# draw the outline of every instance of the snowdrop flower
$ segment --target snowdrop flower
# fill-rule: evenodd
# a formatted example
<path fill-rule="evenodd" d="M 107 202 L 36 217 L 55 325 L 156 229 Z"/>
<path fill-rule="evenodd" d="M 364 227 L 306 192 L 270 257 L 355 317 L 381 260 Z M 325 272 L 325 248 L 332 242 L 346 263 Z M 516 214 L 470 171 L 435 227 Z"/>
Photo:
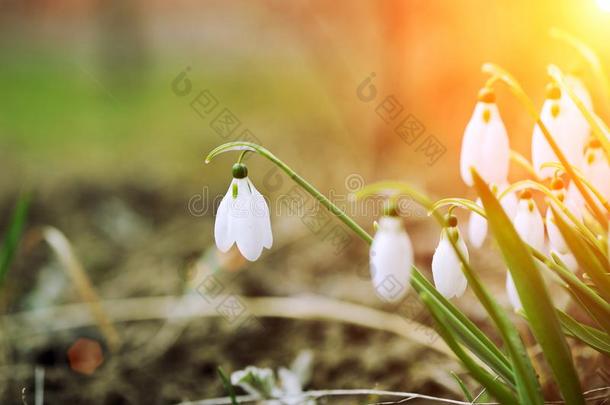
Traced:
<path fill-rule="evenodd" d="M 265 199 L 256 189 L 248 177 L 247 167 L 241 163 L 236 163 L 233 167 L 233 178 L 228 191 L 222 200 L 217 210 L 215 226 L 215 241 L 219 250 L 227 252 L 235 242 L 239 250 L 246 259 L 253 261 L 259 258 L 264 247 L 270 249 L 273 240 L 271 231 L 269 210 Z"/>
<path fill-rule="evenodd" d="M 570 164 L 579 167 L 582 161 L 582 151 L 587 139 L 587 135 L 581 128 L 580 132 L 576 131 L 579 126 L 574 110 L 567 106 L 573 101 L 566 99 L 570 96 L 562 96 L 562 92 L 556 84 L 550 84 L 547 88 L 547 97 L 543 105 L 540 116 L 542 121 L 565 156 Z M 555 162 L 559 161 L 557 157 L 551 148 L 537 123 L 534 128 L 532 139 L 532 162 L 535 170 L 538 176 L 543 179 L 552 177 L 554 172 L 554 168 L 541 168 L 541 165 L 547 162 Z"/>
<path fill-rule="evenodd" d="M 547 209 L 545 217 L 546 226 L 551 250 L 555 251 L 561 254 L 565 254 L 569 253 L 568 247 L 556 223 L 551 205 L 555 208 L 556 211 L 561 212 L 559 207 L 552 202 L 551 202 Z M 551 184 L 551 190 L 555 197 L 556 197 L 561 201 L 565 201 L 565 190 L 563 181 L 556 177 Z M 561 215 L 562 219 L 566 221 L 565 215 Z"/>
<path fill-rule="evenodd" d="M 535 203 L 529 190 L 525 190 L 521 193 L 516 214 L 513 223 L 518 234 L 525 243 L 540 251 L 545 250 L 544 235 L 544 225 L 542 217 Z M 520 301 L 510 272 L 507 272 L 506 288 L 509 300 L 515 311 L 520 310 L 522 306 Z"/>
<path fill-rule="evenodd" d="M 591 139 L 586 149 L 582 170 L 584 177 L 590 181 L 593 186 L 597 189 L 606 200 L 610 199 L 610 167 L 602 149 L 601 144 L 598 139 Z"/>
<path fill-rule="evenodd" d="M 467 185 L 472 186 L 473 182 L 470 170 L 473 166 L 487 183 L 501 184 L 506 181 L 509 167 L 509 143 L 507 133 L 495 102 L 495 95 L 492 90 L 484 88 L 479 93 L 478 100 L 471 118 L 465 129 L 462 144 L 460 164 L 461 177 Z"/>
<path fill-rule="evenodd" d="M 486 238 L 488 226 L 486 218 L 483 217 L 472 211 L 469 218 L 468 235 L 470 241 L 476 248 L 480 248 L 484 242 L 485 238 Z M 517 209 L 518 202 L 515 194 L 511 192 L 505 195 L 500 202 L 504 210 L 510 219 L 513 219 Z M 503 192 L 510 185 L 507 183 L 503 183 L 500 187 L 492 186 L 492 192 L 497 195 Z M 480 198 L 476 200 L 476 204 L 482 207 L 482 203 Z"/>
<path fill-rule="evenodd" d="M 402 220 L 393 209 L 378 220 L 378 227 L 373 240 L 370 251 L 370 265 L 373 284 L 377 294 L 382 300 L 392 303 L 400 301 L 408 291 L 410 284 L 411 267 L 413 263 L 413 249 L 408 235 L 404 228 Z"/>
<path fill-rule="evenodd" d="M 467 286 L 467 280 L 461 269 L 461 262 L 454 249 L 449 238 L 454 238 L 460 252 L 468 262 L 469 257 L 466 245 L 458 230 L 456 217 L 450 216 L 448 220 L 448 227 L 442 229 L 440 240 L 432 259 L 432 270 L 434 283 L 438 291 L 446 298 L 459 297 L 463 294 Z"/>

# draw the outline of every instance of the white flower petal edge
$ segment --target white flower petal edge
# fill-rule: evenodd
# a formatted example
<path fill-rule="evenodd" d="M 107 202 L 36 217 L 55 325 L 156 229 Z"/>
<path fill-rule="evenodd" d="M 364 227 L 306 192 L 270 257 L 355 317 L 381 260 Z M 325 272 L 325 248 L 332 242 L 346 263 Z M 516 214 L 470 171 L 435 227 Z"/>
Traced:
<path fill-rule="evenodd" d="M 378 221 L 379 226 L 372 243 L 370 251 L 370 267 L 373 285 L 379 298 L 387 302 L 394 303 L 400 301 L 408 292 L 410 285 L 411 267 L 413 263 L 413 249 L 409 238 L 399 217 L 383 216 Z"/>
<path fill-rule="evenodd" d="M 475 212 L 471 212 L 469 217 L 468 228 L 468 237 L 472 245 L 477 248 L 480 248 L 483 244 L 487 234 L 488 226 L 486 218 L 483 217 Z M 478 206 L 483 206 L 480 198 L 475 201 Z"/>
<path fill-rule="evenodd" d="M 434 283 L 438 291 L 446 298 L 460 297 L 466 289 L 467 285 L 467 280 L 461 269 L 461 262 L 455 252 L 450 242 L 447 228 L 443 229 L 439 243 L 434 253 L 432 260 L 432 270 Z M 457 244 L 459 250 L 466 260 L 469 260 L 468 250 L 456 227 L 454 228 L 458 235 Z"/>
<path fill-rule="evenodd" d="M 462 179 L 467 185 L 472 186 L 473 182 L 470 170 L 473 166 L 487 183 L 494 183 L 499 184 L 505 181 L 508 174 L 510 154 L 508 136 L 496 104 L 480 101 L 476 105 L 471 118 L 465 129 L 462 143 L 460 163 L 460 171 Z"/>
<path fill-rule="evenodd" d="M 551 249 L 561 254 L 565 254 L 569 252 L 568 247 L 562 235 L 555 222 L 554 215 L 550 207 L 547 210 L 545 218 L 547 232 Z M 561 216 L 564 221 L 567 219 L 563 215 Z M 556 206 L 555 209 L 559 209 Z"/>
<path fill-rule="evenodd" d="M 506 288 L 509 301 L 515 311 L 518 311 L 522 309 L 522 305 L 519 297 L 513 280 L 511 275 L 509 271 L 507 271 L 506 284 Z"/>
<path fill-rule="evenodd" d="M 544 240 L 544 225 L 542 217 L 535 203 L 532 199 L 520 199 L 517 211 L 514 220 L 514 225 L 517 232 L 523 241 L 540 251 L 544 251 L 545 247 Z"/>
<path fill-rule="evenodd" d="M 220 204 L 216 215 L 215 232 L 215 239 L 218 249 L 224 252 L 228 251 L 234 242 L 243 256 L 250 261 L 254 261 L 259 258 L 264 248 L 271 248 L 273 240 L 270 223 L 269 209 L 264 198 L 256 189 L 250 180 L 246 177 L 239 179 L 233 179 L 226 194 Z M 233 197 L 233 188 L 237 187 L 237 195 Z"/>

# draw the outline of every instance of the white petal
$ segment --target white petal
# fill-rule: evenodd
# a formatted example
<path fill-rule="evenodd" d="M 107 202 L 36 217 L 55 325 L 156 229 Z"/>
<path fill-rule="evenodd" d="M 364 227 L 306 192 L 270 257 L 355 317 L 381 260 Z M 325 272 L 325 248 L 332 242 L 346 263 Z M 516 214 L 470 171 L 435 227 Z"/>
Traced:
<path fill-rule="evenodd" d="M 469 239 L 473 246 L 479 248 L 483 245 L 485 238 L 487 234 L 488 224 L 486 219 L 475 212 L 471 212 L 469 218 L 468 233 Z M 477 199 L 476 203 L 480 206 L 482 205 L 481 200 Z"/>
<path fill-rule="evenodd" d="M 585 161 L 582 170 L 585 178 L 591 182 L 592 184 L 607 200 L 610 199 L 610 167 L 601 148 L 590 148 L 585 155 Z"/>
<path fill-rule="evenodd" d="M 214 234 L 215 236 L 215 242 L 218 249 L 223 252 L 227 252 L 231 247 L 235 241 L 230 232 L 229 225 L 230 220 L 229 213 L 232 197 L 232 189 L 235 179 L 231 183 L 228 191 L 223 198 L 217 210 L 216 215 Z"/>
<path fill-rule="evenodd" d="M 570 252 L 563 254 L 559 252 L 553 252 L 558 255 L 559 259 L 565 264 L 568 269 L 569 270 L 574 273 L 578 270 L 578 264 L 574 255 Z"/>
<path fill-rule="evenodd" d="M 443 230 L 440 240 L 432 259 L 432 270 L 435 287 L 445 298 L 460 297 L 464 292 L 467 285 L 467 281 L 461 269 L 461 262 L 455 252 L 449 240 L 445 230 Z M 460 251 L 468 261 L 468 253 L 465 244 L 460 236 L 458 239 L 458 247 Z"/>
<path fill-rule="evenodd" d="M 554 216 L 552 211 L 549 206 L 545 217 L 546 227 L 549 238 L 551 249 L 556 251 L 562 254 L 568 253 L 568 248 L 566 243 L 560 231 L 555 223 Z"/>
<path fill-rule="evenodd" d="M 510 303 L 515 311 L 522 310 L 522 305 L 512 278 L 511 274 L 507 271 L 506 285 L 507 295 Z"/>
<path fill-rule="evenodd" d="M 261 255 L 263 248 L 262 239 L 258 227 L 258 219 L 254 213 L 254 202 L 252 192 L 246 177 L 241 179 L 236 179 L 236 183 L 238 187 L 238 193 L 236 198 L 232 200 L 230 208 L 229 228 L 231 233 L 235 238 L 238 247 L 242 255 L 249 261 L 255 261 Z"/>
<path fill-rule="evenodd" d="M 520 199 L 517 212 L 514 219 L 514 225 L 517 232 L 524 242 L 529 244 L 534 248 L 541 251 L 544 250 L 544 224 L 540 213 L 534 201 L 530 199 Z"/>
<path fill-rule="evenodd" d="M 487 183 L 501 183 L 507 179 L 509 164 L 509 145 L 505 127 L 498 112 L 497 106 L 493 103 L 477 102 L 473 114 L 464 132 L 462 143 L 460 162 L 461 177 L 466 184 L 472 186 L 473 182 L 470 171 L 473 166 Z M 489 114 L 489 120 L 484 121 L 483 114 Z"/>
<path fill-rule="evenodd" d="M 541 168 L 541 164 L 549 162 L 557 162 L 558 160 L 543 134 L 539 126 L 536 124 L 534 128 L 532 139 L 532 163 L 538 176 L 542 178 L 547 178 L 552 177 L 554 173 L 554 169 L 550 168 Z M 541 118 L 542 121 L 556 141 L 558 142 L 559 133 L 563 132 L 558 125 L 558 118 L 554 117 L 551 112 L 552 105 L 556 104 L 556 100 L 546 99 L 542 107 Z"/>
<path fill-rule="evenodd" d="M 505 212 L 510 219 L 514 218 L 516 214 L 518 205 L 518 200 L 514 192 L 510 192 L 503 197 L 500 202 Z M 509 183 L 502 183 L 498 188 L 500 194 L 509 187 Z"/>
<path fill-rule="evenodd" d="M 373 285 L 377 294 L 382 300 L 393 303 L 401 300 L 408 293 L 411 270 L 413 262 L 413 252 L 410 240 L 402 225 L 401 219 L 394 217 L 382 217 L 379 221 L 379 226 L 372 243 L 370 253 L 370 262 Z"/>
<path fill-rule="evenodd" d="M 269 209 L 266 201 L 263 195 L 257 190 L 248 178 L 248 182 L 251 188 L 253 196 L 253 202 L 254 214 L 257 219 L 258 225 L 257 225 L 262 241 L 263 246 L 268 249 L 272 247 L 273 239 L 270 221 Z"/>
<path fill-rule="evenodd" d="M 496 104 L 490 104 L 491 118 L 485 129 L 483 140 L 481 145 L 480 160 L 477 167 L 479 173 L 487 183 L 499 184 L 506 181 L 508 175 L 510 159 L 510 154 L 509 143 L 506 129 L 501 119 Z"/>

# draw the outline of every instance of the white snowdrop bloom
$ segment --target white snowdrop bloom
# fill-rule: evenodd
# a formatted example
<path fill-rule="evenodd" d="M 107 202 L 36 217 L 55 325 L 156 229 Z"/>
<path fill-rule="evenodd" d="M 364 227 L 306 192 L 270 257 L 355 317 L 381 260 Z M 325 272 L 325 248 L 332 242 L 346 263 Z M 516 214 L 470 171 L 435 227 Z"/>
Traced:
<path fill-rule="evenodd" d="M 541 215 L 533 199 L 529 190 L 524 190 L 521 194 L 516 215 L 515 215 L 513 223 L 517 232 L 523 241 L 539 251 L 543 251 L 545 249 L 544 236 L 544 223 Z"/>
<path fill-rule="evenodd" d="M 562 96 L 561 91 L 555 84 L 551 84 L 547 89 L 547 97 L 543 105 L 540 116 L 542 121 L 549 131 L 551 135 L 570 164 L 579 167 L 582 161 L 582 151 L 586 141 L 586 135 L 579 134 L 577 137 L 574 132 L 574 115 L 569 113 L 569 108 L 565 105 L 569 102 Z M 541 168 L 541 165 L 548 162 L 558 162 L 559 160 L 551 148 L 537 123 L 534 128 L 532 139 L 532 162 L 535 170 L 538 176 L 543 179 L 554 176 L 554 168 Z"/>
<path fill-rule="evenodd" d="M 532 199 L 530 190 L 525 190 L 521 193 L 516 214 L 513 221 L 516 231 L 523 241 L 539 251 L 545 251 L 544 234 L 544 225 L 542 217 L 535 203 Z M 509 300 L 515 311 L 523 309 L 512 277 L 509 271 L 507 271 L 506 288 Z"/>
<path fill-rule="evenodd" d="M 592 139 L 589 143 L 586 150 L 582 170 L 584 176 L 600 193 L 606 200 L 610 200 L 610 167 L 600 143 L 597 139 Z"/>
<path fill-rule="evenodd" d="M 491 89 L 482 89 L 479 94 L 478 100 L 471 118 L 465 129 L 462 143 L 460 165 L 461 176 L 466 185 L 473 186 L 473 181 L 470 168 L 474 167 L 482 178 L 488 183 L 500 184 L 506 181 L 509 167 L 509 143 L 507 133 L 495 102 L 495 96 Z"/>
<path fill-rule="evenodd" d="M 474 212 L 471 212 L 469 217 L 468 230 L 468 236 L 470 241 L 475 248 L 480 248 L 483 244 L 487 234 L 488 226 L 487 219 L 478 214 Z M 476 201 L 477 205 L 482 207 L 482 203 L 479 197 Z"/>
<path fill-rule="evenodd" d="M 409 289 L 413 260 L 413 249 L 408 235 L 404 228 L 402 219 L 395 215 L 383 215 L 378 222 L 378 228 L 373 239 L 370 251 L 370 267 L 373 285 L 378 296 L 383 300 L 392 303 L 398 302 L 405 296 Z"/>
<path fill-rule="evenodd" d="M 460 297 L 464 292 L 467 286 L 467 280 L 461 269 L 461 262 L 452 246 L 449 238 L 454 238 L 459 250 L 466 260 L 470 260 L 466 245 L 457 228 L 457 221 L 454 216 L 449 218 L 449 227 L 442 230 L 439 243 L 433 255 L 431 268 L 432 267 L 433 278 L 436 289 L 446 298 Z"/>
<path fill-rule="evenodd" d="M 511 305 L 515 311 L 519 311 L 523 308 L 520 299 L 510 272 L 507 270 L 506 285 L 506 289 L 508 298 Z"/>
<path fill-rule="evenodd" d="M 233 166 L 233 178 L 228 191 L 221 201 L 216 214 L 215 231 L 215 241 L 219 250 L 227 252 L 235 242 L 241 254 L 249 261 L 254 261 L 259 258 L 264 248 L 271 248 L 273 240 L 268 207 L 264 197 L 259 193 L 247 176 L 247 169 L 245 165 L 238 163 Z"/>
<path fill-rule="evenodd" d="M 563 212 L 555 203 L 551 202 L 546 212 L 545 218 L 547 233 L 549 238 L 549 242 L 551 250 L 563 254 L 569 253 L 568 247 L 555 221 L 555 217 L 551 208 L 551 204 L 558 213 Z M 565 201 L 565 190 L 563 181 L 560 179 L 554 179 L 551 184 L 551 191 L 555 197 L 556 197 L 561 201 Z M 560 218 L 565 221 L 569 220 L 563 213 Z"/>

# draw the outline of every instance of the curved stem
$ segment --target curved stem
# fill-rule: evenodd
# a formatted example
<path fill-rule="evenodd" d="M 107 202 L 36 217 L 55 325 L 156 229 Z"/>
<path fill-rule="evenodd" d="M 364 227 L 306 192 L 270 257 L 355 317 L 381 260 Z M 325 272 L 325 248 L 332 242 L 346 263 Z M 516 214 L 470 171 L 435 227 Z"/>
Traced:
<path fill-rule="evenodd" d="M 567 159 L 557 144 L 546 126 L 542 121 L 532 101 L 523 90 L 521 86 L 511 74 L 498 66 L 490 63 L 485 63 L 482 68 L 483 72 L 500 77 L 502 81 L 506 83 L 512 92 L 536 122 L 544 136 L 547 142 L 557 157 L 564 166 L 569 177 L 572 179 L 590 208 L 598 222 L 607 230 L 608 225 L 608 220 L 604 214 L 595 203 L 585 187 L 580 180 L 574 173 Z"/>
<path fill-rule="evenodd" d="M 445 206 L 449 205 L 452 207 L 458 206 L 476 213 L 486 219 L 486 215 L 482 207 L 477 204 L 469 199 L 461 198 L 446 198 L 437 201 L 432 205 L 429 211 L 431 215 L 436 211 Z"/>
<path fill-rule="evenodd" d="M 584 176 L 577 168 L 573 168 L 575 174 L 578 176 L 585 186 L 587 186 L 598 200 L 599 200 L 602 205 L 610 207 L 607 199 L 602 195 L 600 191 L 595 188 Z M 542 165 L 542 167 L 549 167 L 554 168 L 560 171 L 565 173 L 565 169 L 561 163 L 555 162 L 547 162 Z"/>
<path fill-rule="evenodd" d="M 537 174 L 534 168 L 530 163 L 523 155 L 516 151 L 511 149 L 510 152 L 510 160 L 511 160 L 528 171 L 533 177 L 534 179 L 538 181 L 539 179 Z"/>
<path fill-rule="evenodd" d="M 227 143 L 220 146 L 211 151 L 206 158 L 206 163 L 208 163 L 218 155 L 230 151 L 234 151 L 238 150 L 255 152 L 271 161 L 283 171 L 294 181 L 318 201 L 326 208 L 336 216 L 359 236 L 368 243 L 372 243 L 372 237 L 359 225 L 350 217 L 333 203 L 325 196 L 286 164 L 265 148 L 256 144 L 248 142 L 237 141 Z"/>

